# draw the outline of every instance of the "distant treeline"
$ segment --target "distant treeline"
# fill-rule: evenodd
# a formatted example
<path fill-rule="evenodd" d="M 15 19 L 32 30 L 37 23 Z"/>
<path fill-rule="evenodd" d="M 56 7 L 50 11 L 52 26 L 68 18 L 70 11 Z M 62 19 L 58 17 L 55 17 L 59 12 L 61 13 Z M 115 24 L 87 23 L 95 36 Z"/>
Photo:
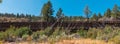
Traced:
<path fill-rule="evenodd" d="M 11 13 L 12 14 L 8 13 L 0 13 L 0 17 L 6 17 L 11 18 L 9 17 L 18 18 L 25 18 L 33 20 L 37 20 L 41 18 L 38 16 L 33 15 L 29 14 L 17 14 L 19 13 L 15 14 Z"/>
<path fill-rule="evenodd" d="M 34 15 L 28 14 L 18 14 L 20 13 L 15 14 L 11 13 L 12 14 L 8 13 L 0 13 L 0 16 L 3 17 L 10 17 L 23 18 L 28 18 L 37 17 L 39 17 Z"/>
<path fill-rule="evenodd" d="M 22 14 L 16 13 L 18 14 L 8 13 L 0 13 L 0 17 L 4 17 L 13 18 L 25 18 L 33 20 L 37 21 L 35 20 L 41 20 L 42 18 L 42 17 L 29 14 Z M 63 20 L 64 18 L 64 21 L 73 21 L 77 19 L 78 20 L 86 19 L 84 17 L 80 16 L 64 16 Z M 57 19 L 56 15 L 54 18 Z"/>

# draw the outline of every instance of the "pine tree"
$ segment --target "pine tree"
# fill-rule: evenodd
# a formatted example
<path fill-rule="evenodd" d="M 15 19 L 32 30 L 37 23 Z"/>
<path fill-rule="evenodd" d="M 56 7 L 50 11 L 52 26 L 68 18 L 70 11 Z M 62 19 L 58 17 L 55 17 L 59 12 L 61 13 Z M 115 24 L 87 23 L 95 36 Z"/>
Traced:
<path fill-rule="evenodd" d="M 95 12 L 92 17 L 92 19 L 96 21 L 97 19 L 98 21 L 98 17 Z"/>
<path fill-rule="evenodd" d="M 53 20 L 55 18 L 52 16 L 54 11 L 52 7 L 52 4 L 49 0 L 48 2 L 44 4 L 42 9 L 41 12 L 42 19 L 45 21 L 49 21 L 48 22 Z"/>
<path fill-rule="evenodd" d="M 113 14 L 112 15 L 113 17 L 118 18 L 120 15 L 118 14 L 119 12 L 119 8 L 118 10 L 119 7 L 115 4 L 112 10 Z"/>
<path fill-rule="evenodd" d="M 20 18 L 24 18 L 26 16 L 22 13 L 20 16 Z"/>
<path fill-rule="evenodd" d="M 112 13 L 116 13 L 119 12 L 118 6 L 115 4 L 112 11 L 114 12 Z"/>
<path fill-rule="evenodd" d="M 111 10 L 108 8 L 105 14 L 105 17 L 111 17 Z"/>
<path fill-rule="evenodd" d="M 58 18 L 62 17 L 62 9 L 60 7 L 59 10 L 57 12 L 56 17 Z"/>
<path fill-rule="evenodd" d="M 98 18 L 102 18 L 102 17 L 101 13 L 98 13 Z"/>
<path fill-rule="evenodd" d="M 86 6 L 84 10 L 85 15 L 87 19 L 88 21 L 90 16 L 91 11 L 90 11 L 88 6 Z"/>

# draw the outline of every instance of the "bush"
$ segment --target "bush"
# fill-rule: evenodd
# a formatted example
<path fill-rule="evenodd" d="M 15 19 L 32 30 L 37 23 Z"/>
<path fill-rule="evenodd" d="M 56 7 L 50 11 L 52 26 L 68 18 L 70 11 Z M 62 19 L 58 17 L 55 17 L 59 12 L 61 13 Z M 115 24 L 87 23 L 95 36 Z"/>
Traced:
<path fill-rule="evenodd" d="M 56 30 L 55 28 L 55 31 L 51 34 L 53 35 L 50 35 L 50 36 L 49 39 L 50 37 L 49 41 L 54 41 L 54 42 L 58 40 L 60 37 L 60 33 L 62 33 L 59 29 L 58 27 Z"/>
<path fill-rule="evenodd" d="M 36 31 L 38 32 L 33 32 L 32 37 L 32 39 L 36 41 L 40 38 L 40 33 L 41 35 L 40 31 Z"/>
<path fill-rule="evenodd" d="M 32 36 L 32 40 L 37 41 L 41 41 L 39 42 L 43 41 L 47 41 L 47 37 L 46 34 L 48 30 L 42 31 L 44 30 L 39 30 L 41 31 L 33 32 Z"/>
<path fill-rule="evenodd" d="M 22 38 L 25 42 L 29 36 L 30 35 L 24 34 L 22 37 Z"/>
<path fill-rule="evenodd" d="M 18 28 L 15 33 L 17 33 L 15 34 L 19 37 L 21 37 L 26 34 L 29 35 L 33 34 L 32 33 L 32 31 L 27 27 L 20 27 L 22 28 Z"/>
<path fill-rule="evenodd" d="M 60 35 L 61 31 L 59 29 L 55 29 L 55 30 L 52 35 L 53 36 L 55 36 Z"/>
<path fill-rule="evenodd" d="M 7 40 L 15 38 L 15 33 L 14 33 L 16 29 L 14 29 L 16 28 L 12 26 L 9 28 L 4 32 L 0 32 L 0 40 Z M 14 39 L 14 41 L 15 41 L 15 40 Z"/>
<path fill-rule="evenodd" d="M 107 38 L 107 40 L 108 40 L 119 34 L 120 30 L 118 29 L 114 29 L 114 30 L 110 27 L 106 26 L 108 27 L 106 27 L 102 30 L 97 31 L 97 38 L 95 39 L 104 40 Z"/>
<path fill-rule="evenodd" d="M 87 33 L 87 38 L 89 38 L 96 39 L 97 35 L 97 33 L 99 30 L 95 28 L 91 28 L 93 29 L 89 29 Z"/>
<path fill-rule="evenodd" d="M 87 31 L 86 30 L 80 29 L 80 31 L 79 29 L 77 33 L 82 37 L 86 38 L 87 34 Z"/>
<path fill-rule="evenodd" d="M 48 27 L 44 30 L 44 34 L 48 36 L 49 34 L 50 36 L 50 30 L 51 32 L 50 27 Z"/>
<path fill-rule="evenodd" d="M 116 44 L 120 44 L 120 29 L 115 29 L 115 31 L 114 29 L 110 35 L 112 36 L 109 41 L 115 42 Z"/>
<path fill-rule="evenodd" d="M 59 37 L 60 35 L 59 40 L 65 39 L 63 40 L 68 39 L 68 36 L 64 30 L 62 30 L 61 29 L 60 33 Z"/>
<path fill-rule="evenodd" d="M 4 40 L 5 39 L 4 34 L 4 32 L 0 32 L 0 41 Z"/>
<path fill-rule="evenodd" d="M 114 31 L 110 26 L 107 26 L 105 27 L 103 32 L 105 33 L 103 34 L 108 34 Z"/>
<path fill-rule="evenodd" d="M 15 29 L 16 31 L 15 27 L 12 27 L 12 26 L 4 32 L 4 39 L 8 41 L 16 41 L 12 39 L 16 38 L 15 37 Z"/>

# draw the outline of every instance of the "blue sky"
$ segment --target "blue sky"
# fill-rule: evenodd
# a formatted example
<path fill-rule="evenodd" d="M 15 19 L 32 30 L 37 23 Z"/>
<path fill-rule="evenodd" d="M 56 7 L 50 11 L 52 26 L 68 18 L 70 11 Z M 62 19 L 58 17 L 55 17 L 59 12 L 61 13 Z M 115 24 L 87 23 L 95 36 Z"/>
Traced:
<path fill-rule="evenodd" d="M 88 5 L 90 9 L 92 12 L 93 13 L 98 13 L 99 12 L 103 14 L 106 10 L 108 8 L 112 9 L 115 3 L 116 4 L 120 6 L 120 0 L 51 0 L 51 1 L 53 5 L 54 10 L 55 10 L 54 14 L 56 14 L 56 11 L 60 8 L 64 9 L 63 10 L 63 13 L 68 16 L 84 16 L 84 12 L 83 11 L 85 6 Z M 36 16 L 40 15 L 41 7 L 42 9 L 43 4 L 47 2 L 47 0 L 3 0 L 3 1 L 0 5 L 0 13 L 14 13 L 14 14 L 18 13 L 22 14 L 21 13 L 27 14 L 38 15 Z"/>

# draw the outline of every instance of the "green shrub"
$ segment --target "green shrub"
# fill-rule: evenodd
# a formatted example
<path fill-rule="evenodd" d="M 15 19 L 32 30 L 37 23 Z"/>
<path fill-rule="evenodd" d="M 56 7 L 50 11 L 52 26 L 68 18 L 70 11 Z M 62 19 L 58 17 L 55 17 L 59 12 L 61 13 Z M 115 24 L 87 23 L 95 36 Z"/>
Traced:
<path fill-rule="evenodd" d="M 24 34 L 22 37 L 22 38 L 25 42 L 29 36 L 30 35 Z"/>
<path fill-rule="evenodd" d="M 0 32 L 0 41 L 4 40 L 5 39 L 4 34 L 4 32 Z"/>
<path fill-rule="evenodd" d="M 87 38 L 89 38 L 96 39 L 97 35 L 98 29 L 94 28 L 90 29 L 89 29 L 87 33 Z"/>
<path fill-rule="evenodd" d="M 108 40 L 114 42 L 117 44 L 120 44 L 120 29 L 115 29 L 115 31 L 114 29 L 110 35 L 111 35 L 111 38 Z"/>
<path fill-rule="evenodd" d="M 32 31 L 27 27 L 23 27 L 16 29 L 16 30 L 15 34 L 19 37 L 21 37 L 25 34 L 30 35 L 32 34 Z"/>
<path fill-rule="evenodd" d="M 0 32 L 0 40 L 7 40 L 12 38 L 15 37 L 15 33 L 14 33 L 16 29 L 14 29 L 16 28 L 12 26 L 9 28 L 4 32 Z"/>
<path fill-rule="evenodd" d="M 87 34 L 87 30 L 80 29 L 80 31 L 79 29 L 77 33 L 82 37 L 86 38 Z"/>
<path fill-rule="evenodd" d="M 68 36 L 64 30 L 61 30 L 60 33 L 59 37 L 58 35 L 59 39 L 59 40 L 66 39 L 68 39 Z"/>
<path fill-rule="evenodd" d="M 50 35 L 50 27 L 47 27 L 44 31 L 45 35 Z"/>
<path fill-rule="evenodd" d="M 33 32 L 32 37 L 32 39 L 36 41 L 40 38 L 40 34 L 43 34 L 39 32 L 41 31 L 36 31 L 38 32 Z"/>
<path fill-rule="evenodd" d="M 60 33 L 61 33 L 59 29 L 55 29 L 55 30 L 52 34 L 52 36 L 51 34 L 49 38 L 51 38 L 48 40 L 53 41 L 57 41 L 59 39 L 60 35 Z"/>
<path fill-rule="evenodd" d="M 12 27 L 12 26 L 4 32 L 4 36 L 5 40 L 8 40 L 13 38 L 14 36 L 15 38 L 15 29 L 16 31 L 15 27 Z"/>
<path fill-rule="evenodd" d="M 37 41 L 41 41 L 39 42 L 43 41 L 47 41 L 47 34 L 46 34 L 48 30 L 39 30 L 41 31 L 33 32 L 32 36 L 32 40 Z"/>
<path fill-rule="evenodd" d="M 111 27 L 107 26 L 102 30 L 97 31 L 97 35 L 96 39 L 108 41 L 111 39 L 115 38 L 114 37 L 119 35 L 120 33 L 120 29 L 115 29 L 117 28 L 113 29 Z"/>
<path fill-rule="evenodd" d="M 44 34 L 48 36 L 50 36 L 54 33 L 56 29 L 54 30 L 55 29 L 51 29 L 51 27 L 47 27 L 44 31 Z"/>
<path fill-rule="evenodd" d="M 110 26 L 109 26 L 107 26 L 105 27 L 103 32 L 105 33 L 103 34 L 108 34 L 114 31 L 113 30 Z"/>
<path fill-rule="evenodd" d="M 60 30 L 59 29 L 55 29 L 55 30 L 52 35 L 53 36 L 61 35 L 60 34 Z"/>
<path fill-rule="evenodd" d="M 43 30 L 41 30 L 37 32 L 41 35 L 45 35 L 46 32 Z"/>

